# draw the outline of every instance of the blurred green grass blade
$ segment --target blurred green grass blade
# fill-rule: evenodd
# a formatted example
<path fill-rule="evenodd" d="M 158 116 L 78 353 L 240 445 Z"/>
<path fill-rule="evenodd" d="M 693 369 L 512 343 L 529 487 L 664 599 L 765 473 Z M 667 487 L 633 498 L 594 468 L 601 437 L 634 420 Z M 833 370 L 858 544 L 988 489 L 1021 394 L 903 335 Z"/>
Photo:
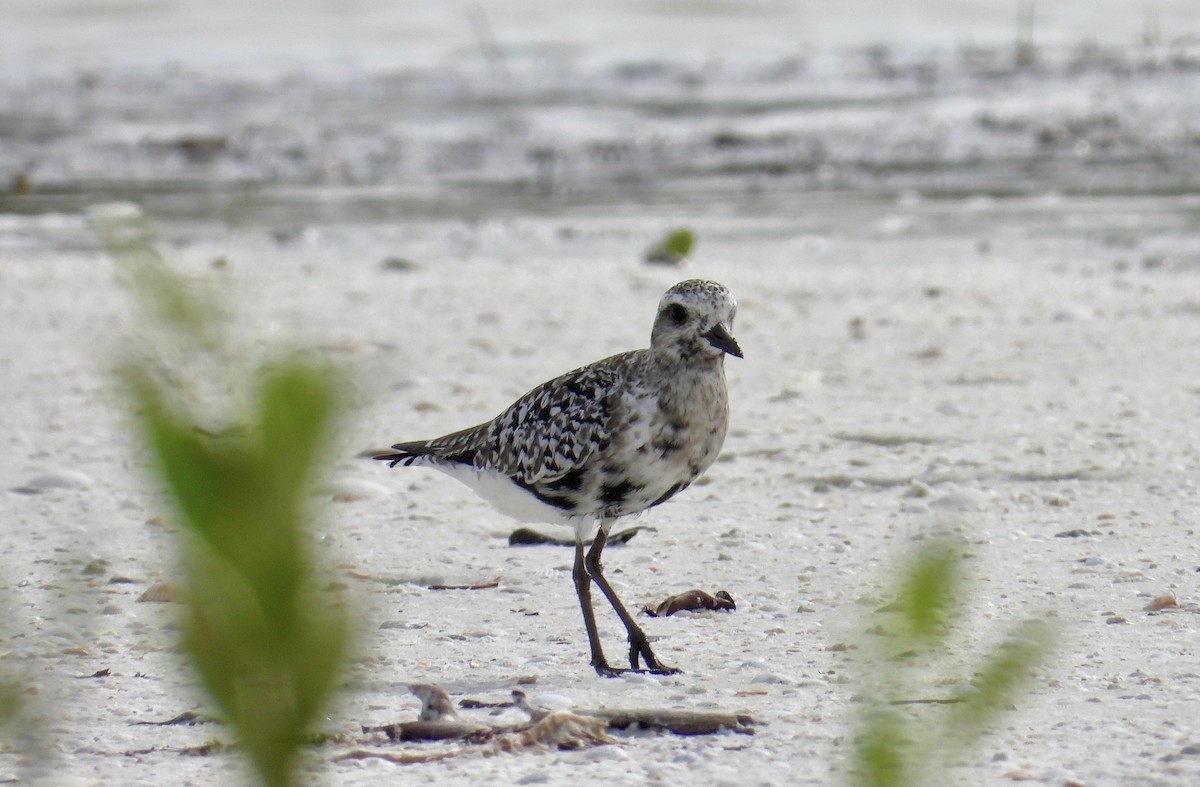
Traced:
<path fill-rule="evenodd" d="M 289 614 L 289 598 L 296 590 L 286 586 L 309 570 L 295 547 L 301 536 L 299 524 L 305 519 L 305 504 L 310 484 L 335 413 L 337 392 L 331 372 L 292 359 L 264 371 L 259 381 L 256 471 L 261 477 L 259 492 L 262 517 L 279 517 L 274 526 L 261 531 L 271 539 L 257 546 L 266 553 L 257 557 L 260 563 L 273 564 L 278 576 L 270 577 L 261 591 L 269 610 L 280 616 Z"/>
<path fill-rule="evenodd" d="M 304 503 L 321 446 L 335 410 L 335 391 L 325 372 L 294 363 L 266 374 L 261 386 L 259 421 L 246 437 L 214 439 L 194 428 L 144 370 L 125 373 L 139 406 L 140 420 L 190 536 L 184 552 L 190 600 L 184 623 L 184 644 L 205 685 L 268 784 L 287 784 L 297 750 L 333 688 L 347 644 L 347 628 L 340 613 L 307 586 L 311 570 L 302 550 Z"/>
<path fill-rule="evenodd" d="M 1017 626 L 1000 645 L 986 653 L 972 683 L 973 691 L 915 721 L 888 704 L 911 696 L 914 687 L 954 676 L 923 674 L 940 664 L 936 656 L 954 647 L 954 618 L 961 608 L 964 579 L 961 545 L 951 540 L 931 540 L 922 543 L 897 573 L 895 602 L 884 609 L 895 615 L 898 648 L 911 658 L 895 659 L 892 646 L 868 649 L 878 651 L 863 664 L 868 704 L 858 720 L 851 779 L 858 787 L 906 786 L 924 783 L 924 779 L 954 763 L 1013 702 L 1032 669 L 1043 661 L 1052 646 L 1051 628 L 1037 620 Z"/>
<path fill-rule="evenodd" d="M 855 742 L 855 762 L 854 783 L 859 787 L 909 787 L 914 784 L 913 779 L 911 755 L 912 742 L 904 732 L 907 720 L 902 713 L 891 707 L 876 704 L 866 710 L 861 720 Z"/>
<path fill-rule="evenodd" d="M 202 575 L 205 581 L 194 588 L 195 598 L 184 622 L 185 644 L 207 688 L 268 784 L 285 784 L 309 729 L 332 692 L 346 648 L 347 630 L 340 610 L 310 590 L 292 598 L 299 612 L 290 623 L 272 618 L 241 573 L 203 547 L 189 555 L 193 576 Z"/>
<path fill-rule="evenodd" d="M 24 700 L 19 683 L 5 672 L 0 672 L 0 728 L 4 727 L 18 715 L 24 706 Z"/>
<path fill-rule="evenodd" d="M 230 531 L 248 515 L 240 510 L 252 496 L 254 469 L 249 457 L 227 446 L 220 450 L 197 430 L 193 421 L 178 413 L 162 387 L 146 369 L 138 367 L 126 367 L 122 372 L 136 404 L 140 424 L 153 451 L 160 472 L 188 525 L 218 551 L 223 551 L 238 536 Z"/>
<path fill-rule="evenodd" d="M 933 541 L 920 548 L 905 569 L 905 573 L 901 578 L 895 608 L 900 614 L 901 634 L 918 643 L 927 643 L 941 636 L 945 626 L 951 623 L 961 582 L 960 550 L 950 541 Z"/>
<path fill-rule="evenodd" d="M 288 361 L 266 373 L 260 385 L 259 412 L 262 451 L 259 459 L 277 487 L 277 492 L 283 499 L 297 499 L 297 494 L 311 479 L 312 472 L 319 459 L 318 451 L 333 417 L 336 395 L 332 373 L 296 361 Z"/>
<path fill-rule="evenodd" d="M 163 357 L 141 349 L 120 371 L 155 468 L 172 497 L 185 530 L 182 547 L 188 602 L 183 621 L 183 645 L 208 691 L 266 785 L 294 785 L 297 761 L 309 730 L 333 692 L 349 642 L 344 610 L 314 587 L 314 569 L 306 543 L 308 493 L 338 407 L 338 374 L 295 357 L 262 366 L 246 380 L 235 378 L 214 308 L 190 283 L 173 273 L 154 248 L 154 234 L 137 209 L 110 209 L 89 214 L 142 307 L 146 331 L 164 333 Z M 203 381 L 208 389 L 227 394 L 229 410 L 219 417 L 242 428 L 215 436 L 188 405 L 204 401 L 183 388 L 181 380 Z M 254 408 L 245 412 L 237 391 L 251 391 Z M 203 363 L 201 375 L 176 374 Z"/>
<path fill-rule="evenodd" d="M 974 690 L 964 695 L 962 702 L 952 706 L 946 728 L 953 734 L 968 742 L 980 736 L 1001 712 L 1005 711 L 1033 670 L 1044 661 L 1053 645 L 1051 632 L 1045 623 L 1038 621 L 1027 621 L 1016 628 L 1004 641 L 988 654 L 972 681 Z"/>

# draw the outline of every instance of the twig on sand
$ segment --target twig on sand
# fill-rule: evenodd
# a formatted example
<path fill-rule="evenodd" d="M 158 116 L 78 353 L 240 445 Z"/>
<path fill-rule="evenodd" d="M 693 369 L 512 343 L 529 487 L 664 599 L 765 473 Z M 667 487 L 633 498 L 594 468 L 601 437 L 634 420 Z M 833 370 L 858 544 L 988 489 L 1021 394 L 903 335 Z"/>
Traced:
<path fill-rule="evenodd" d="M 478 729 L 463 740 L 474 745 L 444 751 L 395 754 L 391 752 L 357 749 L 336 757 L 334 761 L 355 760 L 377 758 L 400 764 L 437 761 L 459 756 L 475 756 L 488 757 L 503 753 L 519 753 L 530 748 L 556 748 L 562 751 L 618 742 L 606 734 L 607 722 L 603 719 L 575 714 L 568 711 L 555 711 L 535 724 L 513 728 L 492 728 L 475 725 Z M 460 722 L 413 722 L 387 726 L 411 730 L 414 725 L 422 725 L 428 730 L 434 725 L 470 726 Z M 390 731 L 389 738 L 395 740 Z"/>
<path fill-rule="evenodd" d="M 470 584 L 445 584 L 437 583 L 428 585 L 428 589 L 436 591 L 445 590 L 472 590 L 493 589 L 498 587 L 500 583 L 499 577 L 498 578 L 485 582 Z"/>
<path fill-rule="evenodd" d="M 621 742 L 607 734 L 612 730 L 642 729 L 663 731 L 681 735 L 713 734 L 724 730 L 753 735 L 756 722 L 749 714 L 669 709 L 606 709 L 575 711 L 551 711 L 529 705 L 522 691 L 514 691 L 512 703 L 487 703 L 466 699 L 459 705 L 469 708 L 498 707 L 517 707 L 531 715 L 527 724 L 492 726 L 460 720 L 456 713 L 427 718 L 431 700 L 437 700 L 436 704 L 445 705 L 448 698 L 440 688 L 431 684 L 414 684 L 413 690 L 423 701 L 422 718 L 416 721 L 362 727 L 363 733 L 384 733 L 391 742 L 434 741 L 456 741 L 466 744 L 457 748 L 431 752 L 409 752 L 399 753 L 359 748 L 336 757 L 335 761 L 370 759 L 382 759 L 399 764 L 431 762 L 462 756 L 490 757 L 502 753 L 518 753 L 531 748 L 575 749 Z"/>

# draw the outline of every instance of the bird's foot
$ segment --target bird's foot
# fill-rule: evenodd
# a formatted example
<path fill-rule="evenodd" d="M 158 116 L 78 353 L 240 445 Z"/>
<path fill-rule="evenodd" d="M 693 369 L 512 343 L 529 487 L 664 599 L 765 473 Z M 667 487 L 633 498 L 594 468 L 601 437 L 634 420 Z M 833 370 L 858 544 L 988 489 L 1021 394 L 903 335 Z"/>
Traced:
<path fill-rule="evenodd" d="M 598 675 L 605 678 L 616 678 L 630 670 L 619 668 L 615 668 L 605 663 L 603 664 L 594 664 L 592 665 Z"/>
<path fill-rule="evenodd" d="M 648 663 L 648 668 L 644 671 L 651 674 L 660 675 L 672 675 L 681 674 L 682 670 L 679 668 L 666 666 L 654 661 L 653 665 Z"/>
<path fill-rule="evenodd" d="M 628 674 L 639 674 L 672 675 L 681 673 L 680 669 L 669 667 L 665 667 L 659 664 L 648 667 L 644 669 L 639 667 L 621 668 L 616 668 L 605 663 L 600 665 L 594 664 L 592 666 L 600 677 L 613 678 Z"/>
<path fill-rule="evenodd" d="M 683 672 L 678 668 L 667 666 L 659 662 L 643 637 L 643 642 L 631 642 L 629 658 L 631 666 L 630 671 L 660 675 L 673 675 Z M 646 665 L 645 669 L 640 668 L 639 656 L 644 659 Z"/>

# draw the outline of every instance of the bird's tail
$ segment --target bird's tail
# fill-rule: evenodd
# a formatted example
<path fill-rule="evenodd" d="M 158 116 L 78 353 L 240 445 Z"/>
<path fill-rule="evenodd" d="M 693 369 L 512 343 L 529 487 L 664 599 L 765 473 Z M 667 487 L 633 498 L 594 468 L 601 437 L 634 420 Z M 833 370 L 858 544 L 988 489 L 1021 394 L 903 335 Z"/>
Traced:
<path fill-rule="evenodd" d="M 374 455 L 372 459 L 387 462 L 389 467 L 394 467 L 398 464 L 410 466 L 421 457 L 429 455 L 434 452 L 429 446 L 427 441 L 415 441 L 417 442 L 399 443 L 392 446 L 392 451 Z"/>

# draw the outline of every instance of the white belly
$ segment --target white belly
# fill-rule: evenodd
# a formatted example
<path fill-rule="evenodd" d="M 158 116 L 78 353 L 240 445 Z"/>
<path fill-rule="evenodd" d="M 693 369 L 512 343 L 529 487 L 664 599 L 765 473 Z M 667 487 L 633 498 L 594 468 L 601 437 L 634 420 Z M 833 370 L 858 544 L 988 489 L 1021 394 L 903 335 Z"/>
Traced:
<path fill-rule="evenodd" d="M 452 477 L 466 485 L 500 512 L 519 521 L 548 523 L 575 526 L 580 517 L 570 517 L 561 509 L 544 503 L 518 486 L 508 477 L 496 472 L 479 470 L 473 467 L 461 464 L 447 464 L 427 462 L 418 462 L 413 465 L 434 468 Z"/>

